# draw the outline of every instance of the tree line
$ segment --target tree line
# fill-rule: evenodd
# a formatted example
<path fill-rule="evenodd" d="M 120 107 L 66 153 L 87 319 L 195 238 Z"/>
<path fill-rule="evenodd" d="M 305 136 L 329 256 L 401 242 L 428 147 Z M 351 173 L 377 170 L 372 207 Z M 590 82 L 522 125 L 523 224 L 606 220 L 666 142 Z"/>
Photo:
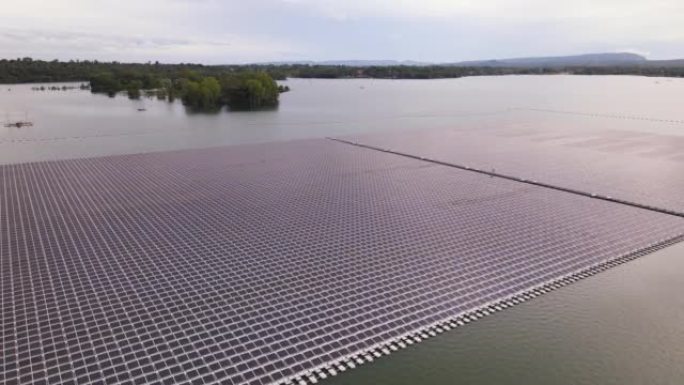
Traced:
<path fill-rule="evenodd" d="M 178 64 L 101 62 L 95 61 L 48 61 L 20 58 L 10 60 L 0 59 L 0 83 L 19 83 L 89 81 L 92 92 L 112 95 L 124 91 L 132 98 L 139 98 L 142 94 L 172 101 L 179 97 L 189 107 L 200 109 L 215 109 L 226 105 L 232 108 L 259 108 L 277 105 L 279 93 L 286 91 L 286 87 L 279 87 L 275 81 L 289 78 L 356 78 L 419 79 L 456 78 L 472 76 L 547 74 L 614 75 L 633 75 L 671 77 L 684 77 L 684 66 L 596 66 L 520 68 L 516 67 L 469 67 L 442 65 L 424 66 L 377 66 L 359 67 L 335 65 L 283 64 L 263 65 L 206 65 L 182 63 Z"/>
<path fill-rule="evenodd" d="M 456 78 L 468 76 L 512 75 L 519 74 L 557 74 L 562 73 L 588 75 L 634 75 L 672 77 L 684 77 L 684 66 L 643 66 L 639 65 L 617 66 L 600 66 L 540 67 L 521 68 L 517 67 L 470 67 L 443 65 L 421 66 L 378 66 L 360 67 L 332 65 L 298 64 L 284 65 L 280 64 L 266 65 L 207 65 L 183 63 L 178 64 L 102 62 L 94 61 L 48 61 L 21 58 L 9 60 L 5 59 L 0 60 L 0 83 L 60 82 L 69 81 L 85 81 L 100 73 L 109 72 L 125 81 L 126 73 L 137 73 L 144 86 L 153 77 L 161 79 L 174 79 L 184 77 L 184 73 L 191 71 L 203 77 L 211 76 L 218 79 L 226 74 L 234 74 L 248 72 L 264 72 L 277 81 L 288 77 L 297 78 L 353 78 L 358 77 L 400 79 Z"/>
<path fill-rule="evenodd" d="M 214 110 L 226 106 L 236 109 L 255 109 L 276 106 L 279 100 L 279 94 L 290 89 L 278 85 L 271 74 L 257 67 L 241 66 L 207 66 L 196 64 L 129 63 L 86 61 L 44 61 L 25 58 L 13 60 L 0 60 L 0 83 L 19 83 L 87 81 L 93 93 L 101 93 L 113 96 L 123 91 L 132 99 L 137 99 L 144 95 L 171 101 L 179 99 L 187 106 L 199 110 Z"/>
<path fill-rule="evenodd" d="M 556 67 L 495 67 L 481 66 L 475 67 L 442 65 L 420 66 L 373 66 L 361 67 L 329 65 L 266 65 L 259 68 L 280 77 L 307 78 L 368 78 L 391 79 L 430 79 L 457 78 L 473 76 L 522 75 L 557 74 L 600 75 L 632 75 L 662 77 L 684 77 L 684 66 L 679 67 L 637 66 L 578 66 Z"/>

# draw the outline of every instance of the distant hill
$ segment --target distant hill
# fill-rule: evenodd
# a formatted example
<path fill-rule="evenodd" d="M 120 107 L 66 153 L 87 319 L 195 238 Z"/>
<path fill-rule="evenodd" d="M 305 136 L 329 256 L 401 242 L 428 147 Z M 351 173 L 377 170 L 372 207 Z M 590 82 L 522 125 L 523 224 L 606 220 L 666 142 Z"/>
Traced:
<path fill-rule="evenodd" d="M 546 68 L 576 66 L 590 67 L 595 66 L 626 66 L 643 65 L 649 63 L 647 59 L 641 55 L 630 53 L 599 53 L 597 54 L 588 54 L 568 56 L 516 58 L 509 59 L 478 61 L 469 61 L 453 63 L 445 63 L 444 65 L 468 67 L 507 67 L 512 68 L 547 67 Z"/>

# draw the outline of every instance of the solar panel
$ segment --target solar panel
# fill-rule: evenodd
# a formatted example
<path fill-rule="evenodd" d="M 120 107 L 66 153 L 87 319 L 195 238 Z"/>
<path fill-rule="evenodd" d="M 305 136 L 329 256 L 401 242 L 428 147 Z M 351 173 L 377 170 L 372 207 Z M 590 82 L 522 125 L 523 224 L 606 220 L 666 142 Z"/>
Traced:
<path fill-rule="evenodd" d="M 326 140 L 305 141 L 0 166 L 0 273 L 2 332 L 1 378 L 3 384 L 88 384 L 93 383 L 148 384 L 268 384 L 331 375 L 344 364 L 349 367 L 446 330 L 681 239 L 684 221 L 677 217 L 501 179 Z"/>
<path fill-rule="evenodd" d="M 542 126 L 532 123 L 520 123 L 516 128 L 494 120 L 452 129 L 444 129 L 413 131 L 383 135 L 362 135 L 338 138 L 344 140 L 376 148 L 525 180 L 537 182 L 616 200 L 624 201 L 684 216 L 684 173 L 681 172 L 684 166 L 684 137 L 617 130 L 609 130 L 593 126 L 589 129 L 562 127 L 556 127 L 552 124 Z"/>

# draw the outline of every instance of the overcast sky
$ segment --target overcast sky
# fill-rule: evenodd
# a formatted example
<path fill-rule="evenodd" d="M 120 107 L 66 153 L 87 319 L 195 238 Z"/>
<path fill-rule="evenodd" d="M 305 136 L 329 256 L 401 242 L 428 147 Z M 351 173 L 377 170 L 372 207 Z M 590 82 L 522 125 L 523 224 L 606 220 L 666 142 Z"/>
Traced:
<path fill-rule="evenodd" d="M 684 58 L 684 0 L 115 0 L 0 0 L 0 57 L 11 58 L 28 56 L 44 59 L 97 59 L 101 60 L 224 63 L 273 61 L 355 59 L 391 59 L 441 62 L 527 56 L 626 51 L 640 53 L 652 58 Z"/>

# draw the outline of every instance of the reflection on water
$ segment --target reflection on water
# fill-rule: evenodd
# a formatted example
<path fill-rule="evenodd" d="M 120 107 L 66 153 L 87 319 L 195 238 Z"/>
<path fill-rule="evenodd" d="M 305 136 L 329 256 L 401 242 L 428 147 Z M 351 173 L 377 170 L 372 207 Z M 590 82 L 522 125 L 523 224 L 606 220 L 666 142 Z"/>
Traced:
<path fill-rule="evenodd" d="M 510 76 L 436 80 L 288 80 L 292 91 L 282 95 L 279 109 L 268 111 L 189 114 L 180 103 L 168 103 L 151 99 L 132 101 L 122 97 L 112 99 L 84 91 L 31 91 L 31 85 L 0 86 L 0 119 L 28 118 L 35 123 L 33 127 L 14 128 L 0 127 L 0 163 L 154 151 L 349 134 L 362 132 L 463 127 L 506 127 L 524 131 L 526 127 L 561 127 L 684 136 L 684 80 L 610 76 Z M 684 246 L 679 245 L 651 255 L 453 331 L 334 378 L 329 384 L 684 384 L 684 296 Z M 551 137 L 544 140 L 565 140 Z"/>

